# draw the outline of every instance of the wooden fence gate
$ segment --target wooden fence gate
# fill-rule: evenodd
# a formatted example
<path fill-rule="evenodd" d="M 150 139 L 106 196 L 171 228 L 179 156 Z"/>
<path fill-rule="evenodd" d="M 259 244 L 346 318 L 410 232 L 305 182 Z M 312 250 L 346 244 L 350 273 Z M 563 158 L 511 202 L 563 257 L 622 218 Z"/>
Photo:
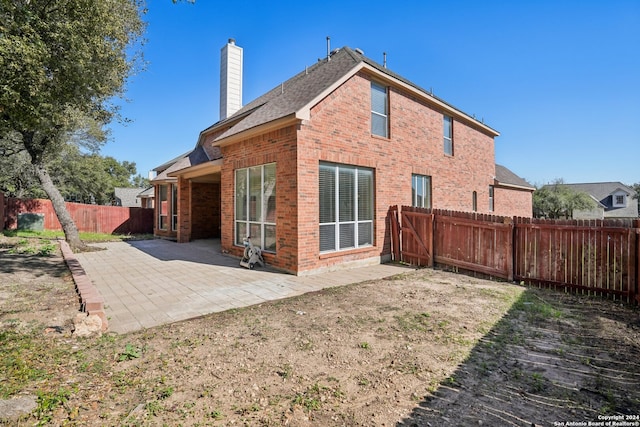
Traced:
<path fill-rule="evenodd" d="M 434 215 L 422 212 L 416 209 L 409 207 L 404 207 L 399 211 L 397 206 L 390 207 L 390 213 L 392 224 L 392 258 L 413 265 L 425 267 L 433 267 L 433 235 Z"/>

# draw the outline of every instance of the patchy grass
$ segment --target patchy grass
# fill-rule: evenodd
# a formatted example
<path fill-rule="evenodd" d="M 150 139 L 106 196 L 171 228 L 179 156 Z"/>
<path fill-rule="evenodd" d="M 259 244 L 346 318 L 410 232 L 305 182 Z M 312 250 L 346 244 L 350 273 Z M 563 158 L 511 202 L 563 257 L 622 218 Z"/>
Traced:
<path fill-rule="evenodd" d="M 420 270 L 390 278 L 335 288 L 127 334 L 80 339 L 72 337 L 68 323 L 59 320 L 60 328 L 50 328 L 59 304 L 74 299 L 73 285 L 51 272 L 51 258 L 37 258 L 38 264 L 0 277 L 0 399 L 29 394 L 37 399 L 38 409 L 16 422 L 20 426 L 47 425 L 212 426 L 235 425 L 268 426 L 293 425 L 316 426 L 347 425 L 441 425 L 446 418 L 448 425 L 547 425 L 560 420 L 596 421 L 598 414 L 640 413 L 640 364 L 635 361 L 640 351 L 639 310 L 611 302 L 483 280 L 432 270 Z M 0 263 L 19 256 L 0 251 Z M 55 296 L 68 291 L 67 300 Z"/>
<path fill-rule="evenodd" d="M 101 233 L 79 232 L 80 238 L 83 242 L 90 243 L 96 243 L 116 241 L 139 240 L 152 239 L 155 237 L 151 234 L 107 234 Z M 2 234 L 7 237 L 14 237 L 34 239 L 54 240 L 59 239 L 64 239 L 64 232 L 62 231 L 47 230 L 39 231 L 17 230 L 3 230 Z"/>

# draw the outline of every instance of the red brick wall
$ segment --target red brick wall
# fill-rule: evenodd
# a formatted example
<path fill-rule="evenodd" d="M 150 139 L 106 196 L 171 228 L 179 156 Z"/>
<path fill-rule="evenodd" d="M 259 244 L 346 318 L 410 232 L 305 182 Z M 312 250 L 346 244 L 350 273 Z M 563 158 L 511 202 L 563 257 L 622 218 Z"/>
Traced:
<path fill-rule="evenodd" d="M 220 184 L 216 183 L 191 183 L 191 215 L 192 219 L 191 226 L 191 239 L 198 239 L 220 237 Z"/>
<path fill-rule="evenodd" d="M 221 248 L 237 256 L 242 256 L 243 248 L 234 245 L 234 236 L 235 170 L 275 162 L 276 166 L 276 228 L 277 254 L 264 253 L 265 261 L 275 266 L 290 272 L 296 272 L 298 260 L 298 229 L 297 208 L 298 204 L 297 189 L 296 140 L 296 129 L 293 125 L 279 130 L 261 135 L 226 147 L 222 147 L 223 163 L 221 174 L 221 197 L 223 201 L 221 209 Z"/>
<path fill-rule="evenodd" d="M 178 220 L 177 241 L 180 243 L 184 243 L 189 242 L 192 238 L 192 229 L 193 229 L 191 221 L 192 217 L 191 201 L 192 191 L 192 185 L 190 181 L 179 177 L 178 180 Z"/>
<path fill-rule="evenodd" d="M 156 235 L 161 237 L 176 238 L 179 243 L 185 243 L 197 239 L 220 237 L 220 183 L 200 183 L 179 177 L 178 182 L 178 228 L 176 232 L 170 230 L 164 231 L 156 229 Z M 169 196 L 168 206 L 170 210 L 171 205 Z M 159 219 L 155 218 L 156 224 Z"/>
<path fill-rule="evenodd" d="M 472 192 L 477 191 L 478 212 L 489 212 L 489 186 L 493 184 L 495 166 L 493 137 L 483 132 L 472 123 L 454 119 L 453 130 L 454 156 L 446 156 L 443 151 L 443 117 L 441 111 L 397 89 L 390 89 L 390 139 L 372 136 L 370 130 L 370 78 L 364 73 L 358 73 L 311 110 L 311 119 L 297 127 L 291 126 L 221 148 L 224 159 L 221 176 L 221 241 L 223 249 L 237 255 L 242 255 L 242 248 L 234 245 L 234 173 L 235 169 L 277 162 L 277 254 L 265 254 L 266 261 L 276 267 L 296 273 L 332 267 L 338 264 L 386 256 L 390 253 L 387 219 L 388 208 L 392 205 L 411 205 L 411 174 L 431 175 L 433 208 L 472 211 Z M 376 177 L 374 243 L 373 247 L 321 255 L 319 251 L 318 232 L 318 169 L 320 160 L 372 168 Z M 500 193 L 496 192 L 496 213 L 506 209 Z"/>
<path fill-rule="evenodd" d="M 495 208 L 495 214 L 505 216 L 532 217 L 533 213 L 532 200 L 532 191 L 519 190 L 500 187 L 496 187 L 494 190 Z"/>
<path fill-rule="evenodd" d="M 348 81 L 318 105 L 312 109 L 311 120 L 303 124 L 298 135 L 298 205 L 300 209 L 298 213 L 299 235 L 304 237 L 299 244 L 299 271 L 331 267 L 335 264 L 389 254 L 389 238 L 386 224 L 388 207 L 397 204 L 411 205 L 411 174 L 416 173 L 432 176 L 432 207 L 465 211 L 472 211 L 472 191 L 478 192 L 478 212 L 489 212 L 489 189 L 495 173 L 494 146 L 493 137 L 474 129 L 471 124 L 454 119 L 453 130 L 454 156 L 446 156 L 443 151 L 443 117 L 441 112 L 396 89 L 390 89 L 390 139 L 372 136 L 370 130 L 370 79 L 366 74 L 360 73 Z M 375 195 L 375 239 L 373 248 L 319 255 L 318 228 L 318 165 L 321 160 L 374 168 L 376 190 Z"/>

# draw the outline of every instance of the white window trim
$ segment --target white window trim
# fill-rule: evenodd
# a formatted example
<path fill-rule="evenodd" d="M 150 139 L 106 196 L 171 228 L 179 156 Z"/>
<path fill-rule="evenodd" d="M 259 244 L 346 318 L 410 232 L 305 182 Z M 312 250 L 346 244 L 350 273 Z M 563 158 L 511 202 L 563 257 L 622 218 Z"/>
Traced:
<path fill-rule="evenodd" d="M 276 251 L 265 249 L 265 226 L 275 226 L 277 231 L 277 226 L 275 222 L 267 222 L 266 217 L 267 201 L 265 200 L 264 189 L 265 166 L 273 165 L 276 166 L 276 163 L 268 163 L 266 164 L 258 165 L 234 170 L 234 231 L 233 238 L 235 246 L 244 246 L 242 242 L 237 242 L 236 239 L 238 235 L 237 232 L 238 223 L 245 223 L 248 231 L 250 228 L 251 224 L 260 224 L 261 240 L 260 242 L 251 241 L 255 246 L 259 246 L 263 252 L 272 253 L 276 253 Z M 261 200 L 261 221 L 251 221 L 249 218 L 249 212 L 247 212 L 247 220 L 237 220 L 237 173 L 242 170 L 246 171 L 247 187 L 245 196 L 246 198 L 247 208 L 248 210 L 250 205 L 249 184 L 249 170 L 256 167 L 261 167 L 261 181 L 260 185 L 262 202 Z"/>
<path fill-rule="evenodd" d="M 453 136 L 453 119 L 451 116 L 443 115 L 443 150 L 445 155 L 452 156 L 454 155 Z M 449 130 L 450 136 L 445 136 L 444 131 L 445 130 L 446 118 L 450 119 L 449 120 Z M 450 148 L 449 152 L 447 149 L 447 142 Z"/>
<path fill-rule="evenodd" d="M 334 195 L 335 217 L 335 221 L 331 222 L 319 222 L 318 231 L 322 225 L 334 225 L 334 239 L 335 245 L 333 249 L 319 251 L 321 254 L 342 252 L 367 247 L 372 247 L 375 237 L 373 233 L 373 218 L 375 218 L 375 174 L 373 170 L 374 169 L 347 165 L 342 165 L 343 168 L 351 168 L 355 169 L 354 178 L 354 209 L 355 219 L 352 221 L 340 221 L 340 211 L 339 188 L 340 184 L 339 177 L 339 173 L 341 165 L 337 164 L 321 162 L 320 165 L 334 166 L 335 170 L 335 191 Z M 372 220 L 359 220 L 358 215 L 359 211 L 358 200 L 358 171 L 363 170 L 371 171 L 373 176 L 373 187 L 371 204 L 373 212 L 371 212 Z M 345 248 L 340 248 L 340 224 L 354 224 L 354 246 Z M 371 229 L 371 243 L 367 243 L 362 245 L 359 244 L 359 231 L 358 224 L 370 223 Z"/>
<path fill-rule="evenodd" d="M 373 120 L 371 126 L 371 134 L 383 138 L 389 138 L 389 91 L 388 86 L 372 81 L 371 84 L 371 91 L 373 90 L 373 86 L 376 86 L 381 89 L 384 89 L 385 93 L 385 114 L 373 110 L 373 104 L 371 107 L 371 114 L 379 117 L 383 117 L 385 122 L 385 135 L 379 135 L 373 132 Z"/>
<path fill-rule="evenodd" d="M 414 195 L 412 194 L 412 206 L 415 207 L 425 208 L 428 209 L 432 207 L 432 189 L 431 185 L 432 177 L 429 175 L 416 174 L 412 174 L 412 178 L 411 182 L 412 186 L 412 193 L 414 189 L 414 182 L 419 179 L 423 181 L 422 185 L 423 185 L 424 194 L 422 194 L 424 203 L 425 199 L 424 197 L 428 195 L 428 206 L 418 206 L 417 200 L 418 196 L 417 190 Z"/>
<path fill-rule="evenodd" d="M 627 198 L 625 194 L 615 193 L 611 196 L 613 196 L 613 207 L 626 207 L 627 205 Z M 622 197 L 622 203 L 618 203 L 617 201 L 618 197 Z"/>

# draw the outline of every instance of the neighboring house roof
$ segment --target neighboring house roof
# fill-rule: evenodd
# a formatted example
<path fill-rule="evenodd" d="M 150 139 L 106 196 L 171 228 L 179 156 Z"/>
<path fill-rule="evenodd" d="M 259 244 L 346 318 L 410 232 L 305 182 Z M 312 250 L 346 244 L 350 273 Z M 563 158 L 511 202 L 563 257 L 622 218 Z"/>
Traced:
<path fill-rule="evenodd" d="M 599 208 L 606 209 L 607 206 L 606 206 L 597 199 L 593 195 L 589 194 L 589 197 L 595 202 L 597 207 Z"/>
<path fill-rule="evenodd" d="M 140 188 L 127 188 L 118 187 L 114 188 L 115 198 L 115 203 L 117 206 L 130 207 L 140 207 L 140 201 L 137 197 L 139 193 L 144 189 Z"/>
<path fill-rule="evenodd" d="M 528 183 L 527 181 L 520 177 L 504 166 L 497 164 L 495 166 L 496 171 L 495 174 L 495 181 L 496 185 L 508 187 L 520 188 L 525 190 L 534 191 L 535 187 Z"/>
<path fill-rule="evenodd" d="M 638 202 L 633 198 L 637 195 L 633 189 L 619 182 L 601 182 L 597 183 L 585 183 L 561 184 L 575 191 L 586 193 L 590 195 L 600 204 L 604 206 L 605 210 L 605 217 L 615 217 L 634 218 L 638 217 Z M 626 207 L 614 207 L 612 195 L 623 191 L 627 196 L 627 200 Z"/>

